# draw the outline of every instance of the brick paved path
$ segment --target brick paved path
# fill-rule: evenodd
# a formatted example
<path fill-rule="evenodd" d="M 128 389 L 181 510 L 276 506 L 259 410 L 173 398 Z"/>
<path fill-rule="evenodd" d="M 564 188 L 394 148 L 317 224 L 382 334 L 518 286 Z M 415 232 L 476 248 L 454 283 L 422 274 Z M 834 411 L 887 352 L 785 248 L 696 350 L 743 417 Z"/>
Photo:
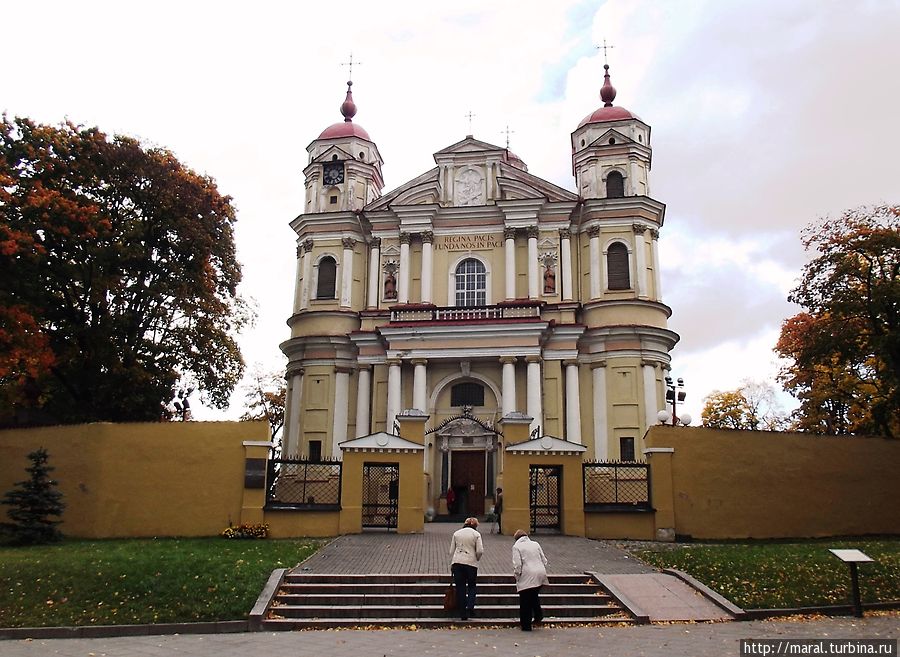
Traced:
<path fill-rule="evenodd" d="M 415 631 L 397 630 L 381 631 L 361 630 L 126 637 L 101 639 L 66 639 L 23 641 L 0 641 L 0 657 L 161 657 L 165 656 L 216 657 L 324 657 L 536 657 L 738 657 L 740 638 L 787 638 L 898 639 L 900 635 L 900 615 L 859 619 L 848 617 L 801 622 L 758 621 L 743 623 L 684 624 L 603 628 L 540 628 L 529 634 L 513 629 L 458 629 Z"/>
<path fill-rule="evenodd" d="M 461 525 L 449 523 L 428 523 L 424 533 L 415 535 L 374 532 L 339 537 L 302 564 L 301 569 L 315 573 L 354 574 L 397 573 L 449 573 L 449 548 L 451 536 Z M 589 539 L 568 536 L 536 534 L 531 537 L 540 543 L 549 561 L 548 572 L 559 574 L 573 574 L 593 571 L 604 574 L 650 573 L 656 570 L 629 556 L 623 551 Z M 480 574 L 512 574 L 511 549 L 514 542 L 512 536 L 490 534 L 490 524 L 484 523 L 479 526 L 485 547 L 485 554 L 479 565 Z"/>

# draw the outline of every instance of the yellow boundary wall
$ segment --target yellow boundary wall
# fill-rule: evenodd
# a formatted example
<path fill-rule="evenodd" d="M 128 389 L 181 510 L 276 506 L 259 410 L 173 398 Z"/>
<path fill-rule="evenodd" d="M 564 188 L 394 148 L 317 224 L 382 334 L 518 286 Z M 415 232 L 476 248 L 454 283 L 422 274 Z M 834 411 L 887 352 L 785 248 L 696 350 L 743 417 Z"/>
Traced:
<path fill-rule="evenodd" d="M 866 437 L 817 436 L 805 434 L 659 426 L 651 428 L 646 437 L 657 538 L 670 540 L 676 535 L 703 539 L 813 537 L 856 535 L 900 534 L 900 440 Z"/>
<path fill-rule="evenodd" d="M 267 422 L 187 422 L 179 423 L 89 424 L 0 431 L 0 494 L 10 491 L 17 482 L 27 479 L 28 453 L 42 447 L 47 448 L 53 478 L 57 480 L 66 505 L 61 529 L 66 536 L 89 538 L 169 536 L 203 536 L 219 534 L 230 522 L 237 524 L 241 520 L 245 455 L 244 441 L 268 441 L 269 429 Z M 0 507 L 0 514 L 5 522 L 7 507 Z"/>

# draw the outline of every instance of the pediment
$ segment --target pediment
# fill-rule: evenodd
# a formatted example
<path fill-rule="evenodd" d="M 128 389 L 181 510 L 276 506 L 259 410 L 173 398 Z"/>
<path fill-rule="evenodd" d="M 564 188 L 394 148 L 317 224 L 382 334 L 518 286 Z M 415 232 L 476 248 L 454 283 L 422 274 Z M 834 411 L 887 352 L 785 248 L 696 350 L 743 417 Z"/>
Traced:
<path fill-rule="evenodd" d="M 337 155 L 337 160 L 339 161 L 354 160 L 353 156 L 348 152 L 338 146 L 332 145 L 313 159 L 312 163 L 323 163 L 335 160 L 334 159 L 333 155 Z"/>
<path fill-rule="evenodd" d="M 615 129 L 608 129 L 597 138 L 590 143 L 589 147 L 596 147 L 609 146 L 609 140 L 614 138 L 615 142 L 614 145 L 638 143 L 631 138 Z"/>
<path fill-rule="evenodd" d="M 471 137 L 466 138 L 439 151 L 434 154 L 436 158 L 441 155 L 489 151 L 502 151 L 506 150 L 505 148 L 481 141 Z"/>
<path fill-rule="evenodd" d="M 397 435 L 384 432 L 379 432 L 370 435 L 342 442 L 338 445 L 341 450 L 381 451 L 420 451 L 424 450 L 424 446 L 408 440 Z"/>
<path fill-rule="evenodd" d="M 551 436 L 546 435 L 541 437 L 506 446 L 505 451 L 510 453 L 533 454 L 544 454 L 551 453 L 559 455 L 579 455 L 584 453 L 587 449 L 585 446 Z"/>

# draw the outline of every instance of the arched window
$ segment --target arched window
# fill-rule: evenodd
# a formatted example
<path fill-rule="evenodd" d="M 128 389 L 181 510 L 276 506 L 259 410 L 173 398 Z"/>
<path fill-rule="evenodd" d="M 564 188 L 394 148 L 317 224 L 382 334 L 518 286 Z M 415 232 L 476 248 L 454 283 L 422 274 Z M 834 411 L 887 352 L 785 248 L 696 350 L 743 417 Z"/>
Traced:
<path fill-rule="evenodd" d="M 468 406 L 479 407 L 484 406 L 484 387 L 479 383 L 470 381 L 454 385 L 451 389 L 451 406 L 456 407 Z"/>
<path fill-rule="evenodd" d="M 316 294 L 316 299 L 334 299 L 335 297 L 337 263 L 333 257 L 329 256 L 325 256 L 319 261 Z"/>
<path fill-rule="evenodd" d="M 468 258 L 460 263 L 456 269 L 456 306 L 481 306 L 486 304 L 486 270 L 483 264 L 478 259 Z"/>
<path fill-rule="evenodd" d="M 607 175 L 606 182 L 606 194 L 607 198 L 617 198 L 624 197 L 624 179 L 621 173 L 617 171 L 612 171 Z"/>
<path fill-rule="evenodd" d="M 630 288 L 629 260 L 627 247 L 622 242 L 615 242 L 609 246 L 607 253 L 607 262 L 608 288 L 611 290 L 626 290 Z"/>

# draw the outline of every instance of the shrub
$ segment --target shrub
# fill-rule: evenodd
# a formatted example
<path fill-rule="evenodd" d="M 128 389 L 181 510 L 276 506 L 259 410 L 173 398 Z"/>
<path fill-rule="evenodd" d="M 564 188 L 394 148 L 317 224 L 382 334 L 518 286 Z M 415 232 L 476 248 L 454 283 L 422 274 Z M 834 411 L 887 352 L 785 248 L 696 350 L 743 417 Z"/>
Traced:
<path fill-rule="evenodd" d="M 62 535 L 57 526 L 62 521 L 50 519 L 54 516 L 60 517 L 65 506 L 62 500 L 62 493 L 56 489 L 58 482 L 49 478 L 49 474 L 54 468 L 47 465 L 48 453 L 43 447 L 27 455 L 33 464 L 25 470 L 30 473 L 30 479 L 16 483 L 17 488 L 6 493 L 2 500 L 2 504 L 12 507 L 6 513 L 14 523 L 4 523 L 3 527 L 11 536 L 14 543 L 25 545 L 47 543 L 61 540 Z"/>

